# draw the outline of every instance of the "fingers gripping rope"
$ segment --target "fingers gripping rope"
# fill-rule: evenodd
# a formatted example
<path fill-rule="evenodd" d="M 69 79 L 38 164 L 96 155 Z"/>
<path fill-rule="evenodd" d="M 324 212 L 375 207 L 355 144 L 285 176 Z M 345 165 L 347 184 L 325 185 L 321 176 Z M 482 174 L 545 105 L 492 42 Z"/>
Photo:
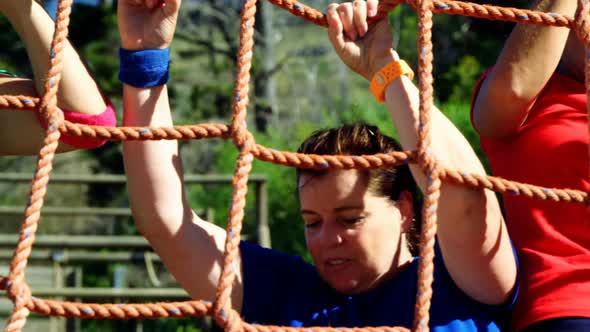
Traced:
<path fill-rule="evenodd" d="M 332 332 L 340 329 L 327 327 L 299 328 L 253 325 L 243 322 L 231 305 L 231 293 L 241 232 L 248 178 L 253 158 L 291 167 L 319 169 L 369 169 L 390 167 L 405 163 L 417 163 L 430 178 L 425 200 L 423 233 L 420 245 L 421 258 L 414 324 L 414 331 L 428 331 L 428 313 L 431 295 L 433 245 L 436 232 L 436 213 L 441 181 L 448 181 L 474 188 L 491 190 L 545 200 L 589 204 L 588 194 L 577 190 L 546 188 L 519 183 L 499 178 L 441 168 L 428 152 L 430 127 L 430 109 L 433 103 L 431 30 L 432 26 L 432 13 L 442 13 L 541 25 L 569 27 L 574 30 L 587 48 L 590 43 L 590 6 L 587 0 L 578 0 L 578 9 L 575 20 L 561 15 L 448 0 L 388 0 L 380 2 L 377 20 L 401 3 L 407 3 L 418 11 L 420 32 L 419 43 L 420 130 L 417 150 L 365 156 L 319 156 L 277 151 L 257 144 L 246 126 L 250 71 L 253 48 L 253 33 L 256 0 L 245 0 L 242 12 L 240 30 L 240 44 L 231 125 L 211 123 L 166 128 L 156 127 L 124 127 L 110 128 L 75 124 L 64 120 L 56 106 L 56 98 L 72 0 L 59 0 L 55 35 L 52 43 L 51 62 L 44 94 L 41 99 L 28 96 L 0 96 L 0 109 L 40 110 L 49 125 L 43 147 L 40 151 L 30 196 L 8 278 L 0 278 L 0 289 L 5 289 L 15 305 L 5 331 L 21 331 L 30 311 L 46 315 L 98 319 L 156 318 L 164 317 L 213 316 L 219 325 L 229 331 L 261 332 L 286 331 Z M 127 140 L 231 138 L 239 151 L 233 182 L 234 186 L 228 222 L 223 268 L 215 303 L 204 301 L 144 304 L 102 304 L 50 301 L 33 297 L 25 280 L 25 269 L 31 251 L 56 148 L 61 134 L 119 141 Z M 325 16 L 319 11 L 292 0 L 268 0 L 274 4 L 317 25 L 327 26 Z M 389 332 L 410 331 L 402 327 L 347 328 L 351 332 Z M 590 57 L 587 56 L 586 74 L 590 72 Z M 587 74 L 587 87 L 590 81 Z"/>

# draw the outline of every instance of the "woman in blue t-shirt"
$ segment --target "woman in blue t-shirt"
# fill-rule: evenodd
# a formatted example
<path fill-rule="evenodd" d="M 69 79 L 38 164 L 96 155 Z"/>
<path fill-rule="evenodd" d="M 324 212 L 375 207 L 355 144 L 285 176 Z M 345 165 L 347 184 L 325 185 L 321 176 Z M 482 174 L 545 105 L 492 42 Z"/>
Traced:
<path fill-rule="evenodd" d="M 314 265 L 305 264 L 301 259 L 243 243 L 241 247 L 241 258 L 236 264 L 236 279 L 232 295 L 233 306 L 250 323 L 298 326 L 371 326 L 396 325 L 411 326 L 416 292 L 417 262 L 413 250 L 415 229 L 420 218 L 418 187 L 425 188 L 427 180 L 418 166 L 399 166 L 392 169 L 367 171 L 347 170 L 322 172 L 299 169 L 297 185 L 305 227 L 305 237 Z M 499 331 L 514 297 L 517 276 L 517 267 L 496 196 L 490 190 L 479 191 L 443 182 L 438 211 L 438 242 L 430 325 L 433 331 Z M 213 300 L 220 273 L 226 234 L 224 230 L 198 217 L 190 207 L 184 194 L 181 162 L 176 141 L 126 141 L 123 149 L 131 202 L 137 227 L 148 239 L 175 277 L 194 298 Z M 353 3 L 334 4 L 328 7 L 329 38 L 342 61 L 354 71 L 369 80 L 376 77 L 371 85 L 376 98 L 384 101 L 400 136 L 401 147 L 392 139 L 381 134 L 377 128 L 361 124 L 356 124 L 318 132 L 305 141 L 300 148 L 301 153 L 360 154 L 383 153 L 416 147 L 418 119 L 418 92 L 409 77 L 410 73 L 391 46 L 391 34 L 386 20 L 382 20 L 369 30 L 366 21 L 377 13 L 377 0 L 357 1 Z M 121 62 L 121 72 L 130 72 L 128 67 L 142 68 L 144 61 L 153 63 L 155 54 L 163 54 L 159 62 L 168 63 L 166 53 L 152 51 L 168 48 L 172 39 L 180 0 L 120 0 L 119 5 L 119 25 L 124 52 L 131 52 L 136 62 L 132 64 Z M 172 126 L 172 121 L 165 83 L 153 84 L 139 80 L 140 74 L 122 78 L 124 83 L 125 126 Z M 484 169 L 466 140 L 440 111 L 433 109 L 431 153 L 442 166 L 470 173 L 484 174 Z M 324 77 L 327 85 L 334 78 Z M 152 81 L 158 73 L 150 72 Z"/>

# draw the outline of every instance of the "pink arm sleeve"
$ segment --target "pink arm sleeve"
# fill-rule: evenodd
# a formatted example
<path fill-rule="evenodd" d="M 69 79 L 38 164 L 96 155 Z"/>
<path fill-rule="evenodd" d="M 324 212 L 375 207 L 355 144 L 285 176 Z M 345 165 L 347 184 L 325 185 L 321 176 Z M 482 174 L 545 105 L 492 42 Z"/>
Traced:
<path fill-rule="evenodd" d="M 112 127 L 116 126 L 116 115 L 114 107 L 109 99 L 105 98 L 107 106 L 105 111 L 99 114 L 92 115 L 63 110 L 64 118 L 72 123 L 90 125 Z M 106 140 L 98 139 L 87 137 L 78 137 L 62 135 L 60 141 L 77 148 L 86 149 L 92 149 L 100 147 L 106 143 Z M 43 128 L 48 128 L 40 113 L 37 113 L 40 122 Z"/>

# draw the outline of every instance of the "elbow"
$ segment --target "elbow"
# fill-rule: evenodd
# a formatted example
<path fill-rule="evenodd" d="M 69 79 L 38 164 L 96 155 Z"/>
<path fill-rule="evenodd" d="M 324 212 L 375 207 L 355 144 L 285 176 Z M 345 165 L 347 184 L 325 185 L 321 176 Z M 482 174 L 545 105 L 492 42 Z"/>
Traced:
<path fill-rule="evenodd" d="M 133 216 L 135 225 L 137 229 L 144 237 L 150 241 L 163 237 L 167 238 L 172 236 L 177 233 L 185 217 L 184 213 L 176 211 L 170 211 L 174 209 L 154 209 L 148 210 L 144 209 L 141 211 L 133 210 Z"/>
<path fill-rule="evenodd" d="M 165 233 L 161 231 L 164 230 L 163 223 L 161 219 L 154 216 L 150 216 L 145 213 L 135 213 L 134 211 L 133 216 L 135 226 L 139 233 L 149 240 L 155 237 L 163 235 Z"/>
<path fill-rule="evenodd" d="M 478 301 L 490 305 L 506 305 L 513 301 L 518 296 L 518 268 L 515 259 L 511 259 L 507 254 L 502 263 L 498 264 L 499 266 L 491 268 L 494 276 L 492 279 L 487 281 L 487 286 L 483 288 L 484 291 Z"/>
<path fill-rule="evenodd" d="M 475 128 L 482 136 L 492 139 L 506 139 L 516 134 L 525 120 L 529 110 L 534 101 L 535 95 L 531 95 L 531 91 L 528 90 L 517 80 L 489 77 L 486 81 L 479 92 L 474 104 L 473 115 L 473 124 Z"/>
<path fill-rule="evenodd" d="M 506 66 L 496 65 L 489 73 L 482 85 L 482 90 L 488 90 L 492 96 L 503 99 L 508 102 L 508 101 L 524 103 L 530 102 L 538 93 L 539 88 L 537 87 L 539 83 L 531 81 L 530 77 L 537 73 L 528 68 L 524 68 L 521 66 L 510 65 Z"/>
<path fill-rule="evenodd" d="M 504 278 L 499 278 L 496 280 L 486 281 L 490 283 L 496 282 L 496 284 L 492 284 L 487 287 L 488 289 L 484 288 L 481 295 L 472 296 L 474 299 L 484 304 L 489 305 L 497 306 L 510 304 L 516 297 L 518 292 L 516 283 L 517 279 L 515 275 L 514 277 Z"/>
<path fill-rule="evenodd" d="M 512 111 L 511 113 L 518 116 L 518 111 L 523 110 L 527 110 L 534 100 L 537 94 L 537 91 L 533 91 L 522 81 L 512 77 L 510 78 L 499 78 L 497 83 L 493 84 L 494 88 L 490 89 L 490 96 L 495 99 L 501 102 L 498 107 Z"/>
<path fill-rule="evenodd" d="M 159 233 L 157 227 L 156 228 L 157 221 L 151 220 L 144 216 L 139 216 L 134 213 L 133 217 L 135 226 L 138 232 L 146 238 L 149 239 L 155 237 Z"/>

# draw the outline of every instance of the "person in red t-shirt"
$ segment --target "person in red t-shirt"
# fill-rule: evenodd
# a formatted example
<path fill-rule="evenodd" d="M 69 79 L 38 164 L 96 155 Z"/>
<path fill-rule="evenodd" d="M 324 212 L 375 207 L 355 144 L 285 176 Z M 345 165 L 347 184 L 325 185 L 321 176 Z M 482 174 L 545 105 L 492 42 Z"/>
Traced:
<path fill-rule="evenodd" d="M 0 71 L 0 95 L 15 95 L 36 96 L 43 91 L 46 77 L 49 67 L 49 59 L 52 38 L 54 33 L 54 22 L 38 2 L 31 0 L 1 0 L 0 11 L 10 22 L 22 40 L 30 59 L 35 80 L 14 77 L 4 71 Z M 113 126 L 117 123 L 114 108 L 104 96 L 74 49 L 68 41 L 64 51 L 63 68 L 58 93 L 58 108 L 69 110 L 63 112 L 65 119 L 77 123 L 93 125 Z M 28 155 L 38 153 L 43 143 L 45 122 L 34 112 L 0 110 L 0 155 Z M 66 144 L 60 144 L 58 152 L 70 151 L 76 148 L 94 148 L 105 144 L 104 140 L 70 137 L 62 135 L 61 141 Z"/>
<path fill-rule="evenodd" d="M 566 28 L 551 28 L 519 23 L 510 35 L 494 67 L 485 74 L 476 87 L 472 108 L 472 121 L 481 138 L 482 146 L 489 159 L 493 174 L 509 179 L 551 188 L 570 188 L 586 191 L 590 190 L 588 178 L 588 124 L 586 106 L 587 99 L 584 84 L 584 51 L 575 34 Z M 590 215 L 586 206 L 572 203 L 558 203 L 527 198 L 514 193 L 504 195 L 505 208 L 509 232 L 519 255 L 521 271 L 521 284 L 519 298 L 512 318 L 512 331 L 590 331 Z M 540 0 L 532 7 L 537 10 L 571 15 L 575 13 L 577 0 Z"/>

